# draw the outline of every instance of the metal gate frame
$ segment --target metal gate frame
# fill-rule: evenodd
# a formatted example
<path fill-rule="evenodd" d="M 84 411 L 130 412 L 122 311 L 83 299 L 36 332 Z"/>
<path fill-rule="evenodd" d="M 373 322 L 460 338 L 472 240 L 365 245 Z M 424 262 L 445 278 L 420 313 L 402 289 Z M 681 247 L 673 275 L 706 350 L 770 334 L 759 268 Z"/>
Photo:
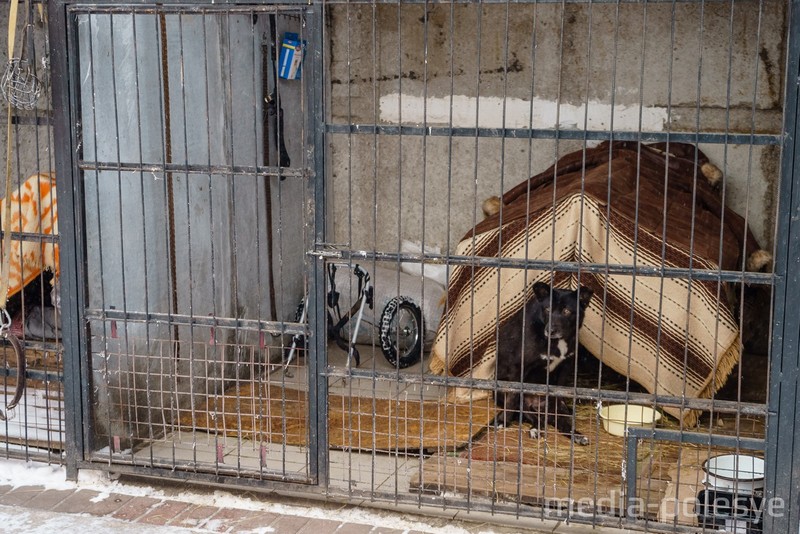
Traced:
<path fill-rule="evenodd" d="M 800 283 L 800 222 L 797 217 L 800 212 L 800 139 L 798 132 L 800 122 L 800 1 L 792 0 L 789 9 L 786 84 L 784 96 L 784 115 L 783 138 L 775 262 L 770 387 L 768 397 L 768 417 L 766 441 L 765 497 L 769 503 L 776 498 L 784 499 L 786 513 L 778 517 L 768 513 L 765 518 L 764 532 L 797 532 L 800 524 L 800 427 L 797 420 L 797 411 L 800 400 Z"/>
<path fill-rule="evenodd" d="M 263 3 L 215 2 L 211 1 L 190 3 L 169 0 L 158 4 L 146 1 L 127 2 L 123 5 L 115 1 L 83 2 L 64 0 L 48 0 L 52 53 L 55 159 L 60 174 L 62 251 L 61 255 L 65 364 L 66 458 L 67 477 L 74 480 L 81 468 L 103 469 L 146 476 L 165 476 L 208 483 L 231 484 L 231 478 L 223 475 L 128 465 L 112 465 L 91 460 L 92 416 L 90 383 L 89 346 L 87 339 L 87 271 L 85 262 L 87 242 L 84 226 L 80 112 L 79 65 L 76 13 L 109 13 L 156 12 L 188 13 L 275 12 L 282 7 L 303 15 L 309 28 L 307 36 L 310 50 L 319 50 L 316 42 L 321 34 L 319 8 L 297 0 Z M 326 463 L 324 425 L 319 424 L 325 417 L 325 380 L 319 380 L 319 361 L 311 356 L 306 363 L 309 367 L 308 442 L 310 451 L 307 480 L 279 481 L 237 478 L 236 485 L 264 488 L 294 489 L 308 492 L 309 485 L 319 484 Z M 305 181 L 307 198 L 323 199 L 324 194 L 314 177 L 321 175 L 324 154 L 321 129 L 317 126 L 322 115 L 321 54 L 313 53 L 305 61 L 304 76 L 308 90 L 304 98 L 307 111 L 304 143 L 307 160 L 313 167 L 302 169 L 299 178 Z M 259 321 L 259 328 L 287 334 L 308 334 L 314 331 L 317 314 L 311 313 L 309 330 L 293 328 L 277 321 Z M 321 223 L 324 214 L 316 202 L 303 207 L 306 220 L 316 221 L 316 241 L 322 237 Z M 324 284 L 323 272 L 317 273 L 317 265 L 312 262 L 308 266 L 309 286 Z M 279 176 L 284 171 L 276 167 L 258 167 L 259 176 Z M 310 308 L 316 311 L 315 292 L 310 292 Z M 306 243 L 307 250 L 313 245 Z"/>
<path fill-rule="evenodd" d="M 766 447 L 766 497 L 784 499 L 786 513 L 779 517 L 766 515 L 765 532 L 795 532 L 800 524 L 800 431 L 796 418 L 800 381 L 800 276 L 797 267 L 800 262 L 800 141 L 797 132 L 800 122 L 800 0 L 790 0 L 784 116 L 775 270 L 772 279 L 774 287 L 771 369 Z M 79 469 L 103 467 L 86 459 L 89 422 L 89 396 L 84 317 L 85 283 L 81 252 L 87 244 L 81 230 L 82 214 L 80 209 L 81 187 L 78 163 L 79 140 L 74 113 L 80 103 L 70 84 L 76 74 L 74 42 L 66 46 L 71 28 L 67 8 L 81 3 L 67 0 L 48 0 L 52 54 L 54 124 L 56 144 L 56 167 L 60 170 L 62 289 L 64 295 L 65 405 L 67 416 L 67 468 L 69 478 L 76 478 Z M 317 487 L 311 487 L 281 482 L 236 480 L 210 475 L 169 473 L 174 477 L 183 477 L 206 482 L 326 492 L 328 477 L 327 400 L 325 328 L 324 260 L 338 255 L 325 252 L 325 204 L 326 200 L 324 156 L 327 132 L 355 132 L 378 133 L 380 127 L 358 129 L 355 125 L 326 124 L 324 112 L 323 1 L 304 2 L 288 0 L 281 4 L 306 5 L 310 26 L 309 37 L 315 41 L 306 72 L 314 76 L 308 101 L 315 126 L 310 132 L 308 142 L 313 154 L 314 168 L 309 170 L 308 188 L 315 205 L 307 207 L 308 221 L 313 223 L 313 243 L 307 244 L 311 340 L 309 363 L 311 465 Z M 130 471 L 142 475 L 154 475 L 153 469 L 137 469 L 124 466 L 106 466 L 117 471 Z M 749 135 L 733 136 L 719 134 L 717 142 L 747 142 Z M 692 134 L 664 134 L 664 139 L 705 140 Z M 432 135 L 429 129 L 403 128 L 403 135 Z M 515 132 L 494 131 L 474 133 L 493 137 L 511 135 Z M 105 1 L 82 5 L 103 6 L 120 5 L 114 2 Z M 186 5 L 172 0 L 166 0 L 159 5 L 169 6 Z M 134 6 L 153 5 L 142 0 L 125 3 Z M 571 132 L 558 132 L 557 137 L 569 138 Z M 234 6 L 237 2 L 223 2 L 216 6 Z M 351 250 L 350 258 L 363 257 Z M 443 135 L 459 134 L 451 130 Z"/>

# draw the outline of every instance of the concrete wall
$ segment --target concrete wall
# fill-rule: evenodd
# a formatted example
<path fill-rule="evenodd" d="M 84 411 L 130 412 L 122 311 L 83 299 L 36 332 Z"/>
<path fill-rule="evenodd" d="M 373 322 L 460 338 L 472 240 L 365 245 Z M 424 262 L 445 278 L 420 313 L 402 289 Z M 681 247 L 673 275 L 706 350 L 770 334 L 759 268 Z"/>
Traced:
<path fill-rule="evenodd" d="M 367 123 L 465 127 L 572 128 L 594 130 L 765 133 L 780 133 L 785 53 L 785 6 L 784 2 L 737 1 L 732 11 L 728 2 L 682 3 L 671 3 L 576 5 L 427 5 L 379 6 L 333 6 L 329 8 L 330 113 L 333 123 Z M 582 147 L 581 141 L 518 140 L 332 134 L 330 176 L 334 187 L 334 241 L 368 249 L 397 250 L 398 236 L 451 248 L 480 216 L 480 204 L 487 196 L 499 194 L 552 164 L 556 157 Z M 747 218 L 763 247 L 772 245 L 779 150 L 771 147 L 705 145 L 701 147 L 726 174 L 726 202 Z"/>

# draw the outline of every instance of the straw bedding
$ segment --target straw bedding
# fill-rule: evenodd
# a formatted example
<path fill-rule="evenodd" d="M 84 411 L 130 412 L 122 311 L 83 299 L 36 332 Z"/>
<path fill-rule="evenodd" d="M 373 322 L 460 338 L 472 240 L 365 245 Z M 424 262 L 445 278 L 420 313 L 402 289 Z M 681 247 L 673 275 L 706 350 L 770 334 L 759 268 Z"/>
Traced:
<path fill-rule="evenodd" d="M 492 420 L 496 412 L 493 402 L 486 398 L 473 402 L 469 401 L 453 404 L 436 400 L 423 401 L 410 395 L 403 399 L 393 399 L 335 395 L 328 395 L 328 438 L 330 447 L 345 449 L 389 451 L 453 450 L 463 446 Z M 210 399 L 196 410 L 182 412 L 180 418 L 182 427 L 260 441 L 281 443 L 300 446 L 306 445 L 308 438 L 308 404 L 306 392 L 273 385 L 249 383 L 230 390 L 223 396 Z"/>
<path fill-rule="evenodd" d="M 565 156 L 553 167 L 510 190 L 502 198 L 502 210 L 478 224 L 457 246 L 457 256 L 577 262 L 588 264 L 703 270 L 743 270 L 747 256 L 759 247 L 740 216 L 725 207 L 715 186 L 701 173 L 709 160 L 691 145 L 643 145 L 619 141 Z M 732 305 L 726 298 L 725 288 L 713 281 L 597 272 L 581 272 L 578 281 L 594 290 L 579 340 L 599 360 L 656 394 L 706 398 L 723 384 L 740 357 L 740 336 Z M 446 309 L 437 334 L 430 365 L 433 373 L 480 379 L 494 378 L 497 324 L 507 320 L 526 303 L 536 281 L 550 281 L 550 272 L 508 268 L 501 269 L 463 264 L 453 268 L 449 281 Z M 577 287 L 577 275 L 556 271 L 553 281 L 558 287 Z M 690 426 L 698 415 L 690 410 L 668 409 Z"/>

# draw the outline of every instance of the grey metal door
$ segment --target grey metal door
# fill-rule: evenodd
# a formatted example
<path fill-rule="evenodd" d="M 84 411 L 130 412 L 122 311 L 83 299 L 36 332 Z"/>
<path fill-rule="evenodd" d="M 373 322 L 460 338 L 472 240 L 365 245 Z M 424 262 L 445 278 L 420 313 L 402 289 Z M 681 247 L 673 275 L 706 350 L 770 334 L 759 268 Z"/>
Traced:
<path fill-rule="evenodd" d="M 229 475 L 259 481 L 273 478 L 301 484 L 317 479 L 313 423 L 314 374 L 301 369 L 301 380 L 285 370 L 276 373 L 296 334 L 307 333 L 294 314 L 305 289 L 306 220 L 313 215 L 313 203 L 306 202 L 308 169 L 314 167 L 315 155 L 308 142 L 314 130 L 308 95 L 315 79 L 310 61 L 300 77 L 279 75 L 283 41 L 308 42 L 307 25 L 314 18 L 301 6 L 128 5 L 52 2 L 53 42 L 65 45 L 54 61 L 62 114 L 56 119 L 57 136 L 70 144 L 62 147 L 59 169 L 72 169 L 64 188 L 66 249 L 64 287 L 73 311 L 67 350 L 73 356 L 71 398 L 76 414 L 73 439 L 78 466 L 102 464 L 137 471 L 169 470 L 174 476 L 215 477 Z"/>

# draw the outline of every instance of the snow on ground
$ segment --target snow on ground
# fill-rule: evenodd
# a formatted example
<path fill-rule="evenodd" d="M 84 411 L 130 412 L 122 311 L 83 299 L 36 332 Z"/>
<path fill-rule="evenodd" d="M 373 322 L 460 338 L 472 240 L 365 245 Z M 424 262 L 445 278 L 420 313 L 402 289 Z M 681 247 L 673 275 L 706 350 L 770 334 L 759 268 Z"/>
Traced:
<path fill-rule="evenodd" d="M 3 534 L 52 534 L 56 532 L 70 533 L 87 532 L 112 532 L 116 534 L 141 534 L 143 529 L 141 524 L 128 522 L 105 517 L 90 517 L 84 514 L 62 514 L 51 512 L 24 509 L 0 505 L 0 522 Z M 159 534 L 186 534 L 196 532 L 198 530 L 174 527 L 162 527 L 158 529 Z"/>
<path fill-rule="evenodd" d="M 10 459 L 0 459 L 0 485 L 9 485 L 15 488 L 27 486 L 42 486 L 47 489 L 63 490 L 80 489 L 95 491 L 99 494 L 93 502 L 99 502 L 109 497 L 111 493 L 175 500 L 200 505 L 249 510 L 265 511 L 280 515 L 299 516 L 350 523 L 364 524 L 408 531 L 420 531 L 435 534 L 466 534 L 471 531 L 456 525 L 436 526 L 389 511 L 385 512 L 363 508 L 345 507 L 338 509 L 329 509 L 321 507 L 307 507 L 259 501 L 221 490 L 205 493 L 186 491 L 174 494 L 147 486 L 111 480 L 106 473 L 92 470 L 80 470 L 78 482 L 67 481 L 65 469 L 61 466 L 56 466 Z M 6 507 L 0 507 L 0 524 L 7 525 L 24 522 L 23 512 L 15 512 L 11 518 Z M 59 522 L 59 531 L 68 532 L 74 531 L 63 528 Z M 189 532 L 185 529 L 176 528 L 174 533 Z M 54 531 L 52 527 L 48 530 L 41 530 L 42 533 L 50 534 Z M 38 534 L 38 530 L 23 530 L 30 534 Z M 11 529 L 3 532 L 24 532 Z M 96 518 L 103 521 L 111 518 Z M 56 517 L 64 517 L 62 513 Z M 492 533 L 487 529 L 486 534 Z"/>

